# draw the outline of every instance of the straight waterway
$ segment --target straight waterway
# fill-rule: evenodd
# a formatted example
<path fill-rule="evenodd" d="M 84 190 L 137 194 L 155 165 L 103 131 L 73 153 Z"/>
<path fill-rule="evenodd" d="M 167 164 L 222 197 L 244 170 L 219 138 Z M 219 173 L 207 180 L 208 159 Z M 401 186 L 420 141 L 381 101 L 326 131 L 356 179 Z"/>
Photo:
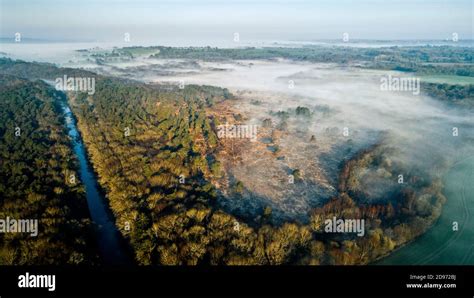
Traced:
<path fill-rule="evenodd" d="M 91 167 L 87 157 L 85 147 L 77 128 L 75 119 L 69 106 L 64 105 L 63 110 L 68 134 L 71 138 L 74 152 L 79 162 L 79 167 L 80 179 L 85 187 L 87 201 L 91 217 L 93 221 L 97 226 L 96 231 L 98 245 L 101 258 L 105 264 L 128 264 L 130 261 L 125 248 L 124 241 L 118 231 L 114 223 L 113 216 L 108 208 L 108 205 L 104 197 L 99 190 L 96 176 Z"/>

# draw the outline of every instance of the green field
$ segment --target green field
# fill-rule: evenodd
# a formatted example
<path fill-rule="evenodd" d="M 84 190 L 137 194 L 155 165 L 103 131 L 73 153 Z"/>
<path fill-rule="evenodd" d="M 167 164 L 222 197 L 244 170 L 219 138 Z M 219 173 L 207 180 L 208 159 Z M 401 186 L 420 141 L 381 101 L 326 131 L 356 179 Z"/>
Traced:
<path fill-rule="evenodd" d="M 429 75 L 427 76 L 421 76 L 420 78 L 422 82 L 433 83 L 441 84 L 462 85 L 474 85 L 474 77 L 463 76 L 451 75 Z"/>

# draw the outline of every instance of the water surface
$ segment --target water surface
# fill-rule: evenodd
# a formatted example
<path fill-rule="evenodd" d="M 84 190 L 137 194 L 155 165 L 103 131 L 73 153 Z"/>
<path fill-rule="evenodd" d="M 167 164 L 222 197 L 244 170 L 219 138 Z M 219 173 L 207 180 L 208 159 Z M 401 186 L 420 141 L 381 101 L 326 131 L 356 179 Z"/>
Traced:
<path fill-rule="evenodd" d="M 65 120 L 69 135 L 72 140 L 73 150 L 79 162 L 79 170 L 81 183 L 83 183 L 85 187 L 87 201 L 92 220 L 97 226 L 97 239 L 102 260 L 107 264 L 124 264 L 129 261 L 124 251 L 124 244 L 122 239 L 114 224 L 113 217 L 109 210 L 105 199 L 99 190 L 95 174 L 91 168 L 87 158 L 86 150 L 76 126 L 76 122 L 73 116 L 72 112 L 68 106 L 63 106 Z"/>

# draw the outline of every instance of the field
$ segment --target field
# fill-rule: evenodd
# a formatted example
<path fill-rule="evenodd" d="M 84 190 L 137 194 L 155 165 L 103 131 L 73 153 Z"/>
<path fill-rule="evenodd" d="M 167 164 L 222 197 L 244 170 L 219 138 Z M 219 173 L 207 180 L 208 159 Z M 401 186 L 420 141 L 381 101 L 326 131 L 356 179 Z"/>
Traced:
<path fill-rule="evenodd" d="M 474 77 L 467 76 L 445 75 L 431 75 L 427 76 L 421 76 L 420 78 L 422 82 L 441 84 L 458 85 L 474 85 Z"/>

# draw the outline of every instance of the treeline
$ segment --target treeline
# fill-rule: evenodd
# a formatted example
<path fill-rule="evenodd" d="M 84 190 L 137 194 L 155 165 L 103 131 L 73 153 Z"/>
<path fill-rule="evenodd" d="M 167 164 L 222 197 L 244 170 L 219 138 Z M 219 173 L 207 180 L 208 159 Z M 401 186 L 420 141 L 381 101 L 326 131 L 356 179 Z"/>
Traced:
<path fill-rule="evenodd" d="M 197 47 L 172 47 L 156 46 L 142 49 L 155 50 L 160 51 L 152 56 L 154 58 L 183 58 L 211 60 L 222 59 L 261 59 L 284 58 L 299 60 L 306 60 L 320 62 L 340 62 L 353 60 L 366 61 L 373 61 L 374 59 L 392 61 L 410 61 L 418 63 L 472 63 L 473 55 L 469 47 L 430 46 L 400 47 L 360 48 L 337 46 L 330 47 L 314 46 L 307 46 L 295 48 L 283 47 L 267 47 L 257 48 L 253 47 L 237 48 Z M 134 50 L 134 48 L 123 48 L 124 52 L 128 49 Z"/>
<path fill-rule="evenodd" d="M 19 220 L 38 220 L 38 235 L 33 237 L 30 233 L 0 233 L 0 265 L 79 264 L 90 264 L 95 262 L 95 246 L 83 187 L 79 183 L 76 160 L 71 150 L 70 142 L 65 131 L 60 103 L 63 99 L 60 94 L 41 81 L 32 82 L 12 76 L 0 75 L 0 220 L 12 219 Z"/>
<path fill-rule="evenodd" d="M 438 99 L 452 103 L 458 104 L 466 107 L 473 108 L 474 106 L 474 85 L 456 85 L 444 84 L 426 83 L 422 83 L 421 86 L 423 91 L 428 95 Z"/>
<path fill-rule="evenodd" d="M 367 263 L 378 259 L 388 254 L 395 248 L 405 244 L 424 233 L 436 220 L 440 216 L 442 207 L 446 200 L 442 192 L 443 186 L 441 180 L 420 169 L 403 164 L 394 157 L 396 153 L 394 148 L 389 148 L 381 143 L 362 151 L 352 159 L 346 162 L 340 174 L 338 190 L 339 195 L 320 208 L 314 209 L 311 218 L 311 226 L 316 231 L 322 231 L 322 225 L 323 219 L 333 216 L 340 218 L 354 218 L 365 219 L 367 233 L 366 237 L 346 237 L 336 236 L 325 240 L 330 242 L 329 254 L 337 264 L 352 264 Z M 376 179 L 375 175 L 380 175 L 392 180 L 395 187 L 390 192 L 384 191 L 382 196 L 378 198 L 368 193 L 375 191 L 374 188 L 364 184 L 371 179 Z M 405 173 L 400 181 L 399 173 Z M 367 201 L 367 197 L 372 197 L 372 201 Z"/>
<path fill-rule="evenodd" d="M 433 46 L 399 47 L 362 48 L 336 46 L 332 47 L 307 46 L 298 48 L 278 47 L 269 47 L 257 48 L 253 47 L 241 48 L 188 47 L 152 47 L 143 49 L 160 51 L 149 57 L 159 59 L 173 59 L 177 58 L 186 59 L 218 60 L 237 59 L 247 60 L 256 59 L 273 59 L 280 58 L 303 61 L 344 64 L 354 62 L 363 63 L 363 67 L 392 70 L 416 72 L 420 74 L 447 74 L 465 76 L 474 76 L 473 54 L 471 48 L 467 47 Z"/>
<path fill-rule="evenodd" d="M 57 77 L 63 78 L 64 74 L 70 77 L 96 77 L 97 74 L 87 71 L 79 69 L 69 68 L 59 68 L 53 64 L 49 63 L 42 63 L 36 62 L 32 63 L 19 60 L 14 60 L 7 58 L 0 58 L 0 73 L 3 74 L 10 75 L 22 78 L 26 78 L 32 80 L 38 79 L 45 80 L 50 80 L 54 81 Z"/>

